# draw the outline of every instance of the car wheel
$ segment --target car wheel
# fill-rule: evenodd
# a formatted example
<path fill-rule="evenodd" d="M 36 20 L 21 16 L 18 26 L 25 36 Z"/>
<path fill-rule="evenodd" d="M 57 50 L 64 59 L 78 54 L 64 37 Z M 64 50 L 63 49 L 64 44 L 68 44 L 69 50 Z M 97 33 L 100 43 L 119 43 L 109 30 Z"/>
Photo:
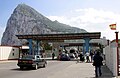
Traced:
<path fill-rule="evenodd" d="M 38 69 L 38 65 L 36 63 L 35 68 L 36 71 Z"/>

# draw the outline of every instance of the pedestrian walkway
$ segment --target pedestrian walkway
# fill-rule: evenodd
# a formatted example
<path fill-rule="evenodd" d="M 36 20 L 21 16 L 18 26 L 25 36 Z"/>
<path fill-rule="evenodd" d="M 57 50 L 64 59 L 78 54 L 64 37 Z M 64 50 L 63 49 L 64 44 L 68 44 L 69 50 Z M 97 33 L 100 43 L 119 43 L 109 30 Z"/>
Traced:
<path fill-rule="evenodd" d="M 101 77 L 99 78 L 116 78 L 114 77 L 113 77 L 112 73 L 110 71 L 107 67 L 108 66 L 103 65 L 105 66 L 102 66 L 102 73 L 103 73 Z"/>
<path fill-rule="evenodd" d="M 85 63 L 75 63 L 65 69 L 58 72 L 49 77 L 50 78 L 97 78 L 95 77 L 94 66 L 92 66 L 92 63 L 87 63 L 83 62 Z M 102 66 L 102 73 L 103 73 L 101 77 L 97 77 L 100 78 L 116 78 L 112 76 L 112 74 L 106 66 Z"/>
<path fill-rule="evenodd" d="M 95 74 L 94 70 L 95 70 L 94 66 L 92 66 L 92 63 L 82 63 L 84 64 L 80 63 L 80 65 L 79 63 L 80 67 L 86 67 L 86 69 L 84 68 L 85 73 L 84 71 L 85 74 L 86 72 L 86 77 L 83 78 L 95 78 Z M 103 65 L 101 68 L 102 72 L 102 76 L 97 78 L 116 78 L 114 77 L 113 77 L 112 73 L 110 71 L 107 67 L 108 66 Z M 92 76 L 90 75 L 89 75 L 91 72 Z M 87 73 L 88 73 L 89 74 L 87 74 Z"/>

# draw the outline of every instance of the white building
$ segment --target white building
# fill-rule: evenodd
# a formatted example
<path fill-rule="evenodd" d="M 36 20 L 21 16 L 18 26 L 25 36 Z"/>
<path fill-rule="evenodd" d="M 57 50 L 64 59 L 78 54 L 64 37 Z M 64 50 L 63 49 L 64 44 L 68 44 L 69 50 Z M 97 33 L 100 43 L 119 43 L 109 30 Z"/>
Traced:
<path fill-rule="evenodd" d="M 17 59 L 19 58 L 19 47 L 15 47 L 7 46 L 0 46 L 0 60 L 4 60 Z"/>

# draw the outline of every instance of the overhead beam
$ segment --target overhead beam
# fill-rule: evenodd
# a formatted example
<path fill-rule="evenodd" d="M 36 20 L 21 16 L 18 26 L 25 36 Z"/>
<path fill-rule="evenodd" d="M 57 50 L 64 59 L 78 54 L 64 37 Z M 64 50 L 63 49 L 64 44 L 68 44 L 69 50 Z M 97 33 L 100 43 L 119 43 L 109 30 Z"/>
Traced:
<path fill-rule="evenodd" d="M 54 40 L 52 41 L 56 40 L 54 41 L 61 40 L 70 40 L 79 39 L 83 39 L 87 37 L 91 39 L 100 39 L 101 33 L 99 32 L 93 32 L 91 33 L 71 33 L 57 34 L 37 34 L 23 35 L 15 35 L 19 38 L 17 39 L 27 39 L 40 40 L 49 40 L 47 41 L 51 40 L 49 41 Z"/>

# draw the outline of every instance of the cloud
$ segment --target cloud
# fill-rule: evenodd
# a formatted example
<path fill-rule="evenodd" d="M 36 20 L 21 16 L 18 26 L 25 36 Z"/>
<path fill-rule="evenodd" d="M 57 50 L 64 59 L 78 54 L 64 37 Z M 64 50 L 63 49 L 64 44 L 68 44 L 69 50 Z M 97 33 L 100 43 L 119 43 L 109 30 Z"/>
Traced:
<path fill-rule="evenodd" d="M 109 25 L 109 24 L 116 23 L 117 23 L 117 27 L 119 28 L 116 29 L 120 29 L 120 27 L 118 27 L 120 25 L 119 20 L 120 22 L 120 14 L 115 13 L 111 11 L 105 11 L 101 9 L 87 8 L 85 9 L 79 9 L 73 10 L 69 12 L 64 15 L 60 16 L 46 16 L 49 18 L 54 21 L 54 20 L 58 20 L 59 22 L 67 24 L 72 26 L 81 28 L 87 30 L 89 32 L 100 32 L 102 33 L 102 37 L 105 36 L 109 39 L 111 39 L 109 40 L 115 39 L 114 34 L 115 34 L 114 31 L 110 30 Z"/>

